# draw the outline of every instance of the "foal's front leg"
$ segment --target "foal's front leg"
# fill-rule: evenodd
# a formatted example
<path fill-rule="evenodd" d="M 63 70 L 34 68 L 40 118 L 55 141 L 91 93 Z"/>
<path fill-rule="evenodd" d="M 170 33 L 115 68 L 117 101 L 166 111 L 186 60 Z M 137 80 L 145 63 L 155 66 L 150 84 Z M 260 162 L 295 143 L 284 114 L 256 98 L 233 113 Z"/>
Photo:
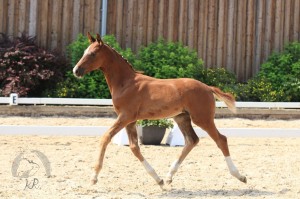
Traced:
<path fill-rule="evenodd" d="M 140 150 L 140 146 L 139 148 L 138 142 L 136 126 L 136 122 L 133 122 L 126 126 L 126 130 L 128 135 L 129 140 L 130 148 L 133 153 L 139 160 L 142 164 L 148 173 L 157 183 L 162 188 L 163 188 L 164 182 L 163 180 L 159 178 L 159 177 L 155 171 L 145 159 L 141 153 Z"/>
<path fill-rule="evenodd" d="M 94 168 L 94 172 L 91 181 L 92 184 L 96 184 L 97 182 L 97 178 L 99 173 L 102 168 L 103 162 L 103 160 L 107 146 L 111 140 L 114 135 L 118 133 L 121 129 L 125 127 L 127 123 L 119 116 L 117 119 L 117 120 L 110 129 L 103 134 L 100 140 L 100 150 L 99 154 L 98 159 Z"/>

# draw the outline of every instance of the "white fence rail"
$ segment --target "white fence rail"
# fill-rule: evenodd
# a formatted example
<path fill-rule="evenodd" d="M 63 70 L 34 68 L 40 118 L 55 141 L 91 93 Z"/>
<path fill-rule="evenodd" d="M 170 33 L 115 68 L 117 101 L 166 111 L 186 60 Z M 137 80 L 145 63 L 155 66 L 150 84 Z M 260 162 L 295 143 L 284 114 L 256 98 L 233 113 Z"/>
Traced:
<path fill-rule="evenodd" d="M 110 99 L 92 99 L 70 98 L 22 98 L 24 97 L 16 98 L 12 99 L 13 96 L 9 97 L 0 97 L 0 104 L 23 105 L 68 105 L 91 106 L 109 106 L 113 105 L 112 100 Z M 256 108 L 277 109 L 300 109 L 300 102 L 236 102 L 236 107 L 239 108 Z M 226 107 L 225 103 L 217 101 L 216 103 L 216 107 L 223 108 L 221 107 Z"/>

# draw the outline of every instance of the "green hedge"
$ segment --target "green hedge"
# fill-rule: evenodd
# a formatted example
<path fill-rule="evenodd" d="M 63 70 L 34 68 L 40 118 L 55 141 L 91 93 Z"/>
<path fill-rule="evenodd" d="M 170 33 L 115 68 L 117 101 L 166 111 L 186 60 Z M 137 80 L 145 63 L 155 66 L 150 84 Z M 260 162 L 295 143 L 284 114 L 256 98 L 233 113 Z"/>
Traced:
<path fill-rule="evenodd" d="M 262 64 L 260 71 L 258 76 L 264 78 L 268 82 L 269 82 L 273 90 L 277 92 L 283 92 L 285 97 L 281 100 L 288 101 L 300 101 L 300 42 L 294 42 L 285 46 L 283 52 L 279 53 L 274 53 L 268 58 L 266 62 Z"/>
<path fill-rule="evenodd" d="M 292 43 L 286 46 L 282 53 L 273 53 L 261 67 L 261 71 L 253 78 L 244 83 L 238 83 L 236 76 L 230 72 L 223 68 L 204 69 L 203 65 L 203 61 L 199 59 L 196 52 L 191 50 L 179 43 L 169 42 L 161 39 L 144 47 L 141 47 L 136 55 L 128 48 L 123 50 L 117 42 L 114 36 L 104 36 L 104 41 L 114 48 L 128 60 L 138 70 L 142 71 L 147 75 L 159 78 L 172 78 L 187 77 L 199 80 L 209 85 L 220 87 L 222 90 L 233 93 L 238 101 L 300 101 L 300 63 L 299 59 L 300 55 L 300 43 Z M 78 61 L 89 44 L 87 38 L 80 34 L 77 39 L 66 48 L 71 61 L 71 65 L 65 75 L 65 80 L 59 84 L 56 89 L 45 92 L 45 96 L 58 97 L 98 98 L 111 98 L 105 79 L 100 71 L 95 71 L 80 79 L 75 78 L 72 73 L 72 68 Z"/>
<path fill-rule="evenodd" d="M 197 53 L 184 46 L 180 43 L 168 42 L 160 38 L 158 41 L 140 49 L 134 62 L 133 61 L 133 65 L 136 69 L 144 72 L 144 74 L 148 75 L 153 77 L 166 79 L 167 78 L 173 78 L 186 77 L 198 79 L 202 79 L 204 74 L 203 73 L 203 61 L 197 57 Z"/>

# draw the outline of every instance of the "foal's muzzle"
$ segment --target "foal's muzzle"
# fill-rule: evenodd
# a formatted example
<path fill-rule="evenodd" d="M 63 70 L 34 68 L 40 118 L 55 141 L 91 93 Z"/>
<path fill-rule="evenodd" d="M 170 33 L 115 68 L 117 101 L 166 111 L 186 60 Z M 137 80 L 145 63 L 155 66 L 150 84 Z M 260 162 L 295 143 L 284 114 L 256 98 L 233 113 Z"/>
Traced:
<path fill-rule="evenodd" d="M 73 74 L 77 77 L 82 77 L 84 75 L 85 69 L 84 68 L 80 68 L 77 66 L 76 65 L 73 69 Z"/>

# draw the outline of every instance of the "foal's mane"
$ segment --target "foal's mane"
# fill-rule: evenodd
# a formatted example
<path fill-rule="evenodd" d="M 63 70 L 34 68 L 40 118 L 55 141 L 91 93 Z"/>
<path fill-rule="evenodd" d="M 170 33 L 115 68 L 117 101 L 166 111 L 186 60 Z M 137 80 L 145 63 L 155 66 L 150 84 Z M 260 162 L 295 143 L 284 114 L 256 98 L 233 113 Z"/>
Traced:
<path fill-rule="evenodd" d="M 143 73 L 140 71 L 136 71 L 130 62 L 119 53 L 112 47 L 109 45 L 105 43 L 105 44 L 108 48 L 112 50 L 112 53 L 113 51 L 115 55 L 120 58 L 124 61 L 125 61 L 125 64 L 126 62 L 135 73 Z"/>

